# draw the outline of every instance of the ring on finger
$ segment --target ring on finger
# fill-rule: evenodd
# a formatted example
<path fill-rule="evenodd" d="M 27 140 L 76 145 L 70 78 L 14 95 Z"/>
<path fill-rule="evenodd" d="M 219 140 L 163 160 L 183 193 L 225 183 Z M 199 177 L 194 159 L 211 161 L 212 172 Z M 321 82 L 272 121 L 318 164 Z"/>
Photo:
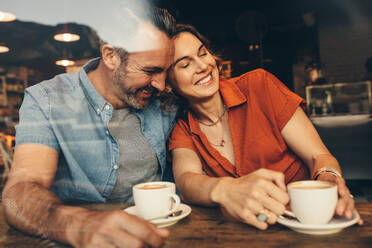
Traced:
<path fill-rule="evenodd" d="M 265 209 L 263 211 L 262 209 L 258 215 L 257 214 L 257 219 L 262 222 L 266 222 L 268 219 L 269 211 Z"/>
<path fill-rule="evenodd" d="M 258 216 L 257 214 L 257 219 L 261 222 L 266 222 L 268 218 L 265 214 L 259 214 Z"/>

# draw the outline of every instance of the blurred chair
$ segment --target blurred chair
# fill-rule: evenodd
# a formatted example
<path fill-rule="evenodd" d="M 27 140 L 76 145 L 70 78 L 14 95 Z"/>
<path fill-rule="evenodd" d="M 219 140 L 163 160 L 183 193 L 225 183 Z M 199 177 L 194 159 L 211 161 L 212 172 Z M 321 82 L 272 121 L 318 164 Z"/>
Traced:
<path fill-rule="evenodd" d="M 4 138 L 0 136 L 0 153 L 2 156 L 2 157 L 4 164 L 4 169 L 3 173 L 1 177 L 1 184 L 4 184 L 6 180 L 9 173 L 13 158 L 13 153 L 12 149 L 8 146 L 5 139 Z"/>

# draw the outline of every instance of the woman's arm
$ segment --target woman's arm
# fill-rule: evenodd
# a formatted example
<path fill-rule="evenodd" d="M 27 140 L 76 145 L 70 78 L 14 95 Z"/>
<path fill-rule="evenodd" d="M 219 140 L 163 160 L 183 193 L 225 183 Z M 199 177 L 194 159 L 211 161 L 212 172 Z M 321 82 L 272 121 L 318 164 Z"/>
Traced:
<path fill-rule="evenodd" d="M 203 175 L 202 166 L 200 160 L 195 152 L 189 149 L 185 148 L 177 148 L 172 151 L 173 163 L 173 168 L 174 178 L 176 183 L 177 189 L 181 192 L 181 196 L 183 200 L 187 202 L 194 203 L 207 206 L 212 206 L 217 204 L 211 199 L 211 193 L 216 184 L 222 179 L 220 178 L 215 178 Z"/>
<path fill-rule="evenodd" d="M 296 111 L 288 122 L 284 127 L 281 132 L 284 139 L 288 145 L 308 166 L 310 170 L 312 176 L 314 176 L 315 172 L 319 170 L 320 168 L 325 166 L 337 170 L 341 175 L 341 170 L 339 165 L 337 161 L 330 153 L 322 141 L 313 125 L 302 109 L 299 106 Z"/>
<path fill-rule="evenodd" d="M 229 177 L 221 177 L 219 178 L 203 175 L 201 161 L 195 152 L 189 149 L 183 148 L 177 148 L 172 151 L 173 159 L 173 172 L 177 187 L 181 194 L 184 201 L 192 203 L 210 206 L 217 205 L 221 206 L 230 216 L 237 220 L 253 225 L 260 229 L 267 229 L 268 223 L 273 225 L 276 221 L 278 216 L 283 214 L 289 199 L 285 189 L 284 179 L 284 175 L 279 172 L 263 169 L 258 170 L 250 174 L 237 179 Z M 259 221 L 256 216 L 261 213 L 265 213 L 268 218 L 267 223 Z"/>
<path fill-rule="evenodd" d="M 299 106 L 296 111 L 288 122 L 281 131 L 282 136 L 290 148 L 308 165 L 313 179 L 318 174 L 318 175 L 317 179 L 329 181 L 336 183 L 338 185 L 339 199 L 336 209 L 337 214 L 346 216 L 347 218 L 351 218 L 354 207 L 354 201 L 347 187 L 343 178 L 327 172 L 319 174 L 317 172 L 321 171 L 322 168 L 331 168 L 336 171 L 341 175 L 342 175 L 340 167 L 338 162 L 328 150 L 322 141 L 313 125 L 302 109 Z"/>

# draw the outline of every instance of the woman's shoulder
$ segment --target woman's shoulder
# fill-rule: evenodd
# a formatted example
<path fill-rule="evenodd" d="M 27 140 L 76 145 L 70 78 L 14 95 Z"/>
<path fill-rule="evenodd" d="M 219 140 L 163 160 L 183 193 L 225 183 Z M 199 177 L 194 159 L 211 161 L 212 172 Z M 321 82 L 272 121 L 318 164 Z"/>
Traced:
<path fill-rule="evenodd" d="M 183 112 L 178 112 L 176 118 L 176 122 L 175 127 L 177 127 L 179 129 L 186 130 L 184 131 L 190 132 L 190 125 L 188 115 L 189 115 L 189 111 L 181 111 Z"/>
<path fill-rule="evenodd" d="M 273 75 L 267 71 L 263 69 L 259 68 L 251 71 L 249 71 L 237 77 L 235 77 L 228 80 L 236 83 L 249 82 L 255 82 L 263 80 L 267 77 L 271 75 Z"/>
<path fill-rule="evenodd" d="M 267 71 L 263 69 L 256 69 L 251 71 L 250 71 L 243 74 L 237 77 L 231 78 L 227 80 L 230 83 L 232 83 L 239 87 L 241 91 L 250 90 L 250 91 L 255 90 L 260 90 L 260 91 L 266 88 L 268 82 L 273 81 L 271 80 L 267 80 L 274 77 L 272 74 Z"/>

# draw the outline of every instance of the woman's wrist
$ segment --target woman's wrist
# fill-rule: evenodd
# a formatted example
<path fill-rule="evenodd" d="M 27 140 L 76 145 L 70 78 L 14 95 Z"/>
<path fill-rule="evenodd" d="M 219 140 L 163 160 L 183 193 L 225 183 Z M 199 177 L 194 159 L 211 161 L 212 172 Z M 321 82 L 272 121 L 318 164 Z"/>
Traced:
<path fill-rule="evenodd" d="M 225 191 L 228 187 L 228 185 L 227 184 L 231 181 L 229 180 L 233 180 L 233 178 L 227 177 L 221 177 L 212 189 L 210 193 L 210 198 L 213 203 L 221 204 L 222 203 L 225 196 Z"/>
<path fill-rule="evenodd" d="M 331 175 L 337 178 L 337 177 L 342 178 L 342 176 L 340 172 L 334 168 L 330 167 L 323 167 L 314 172 L 313 176 L 313 180 L 317 180 L 321 175 Z"/>

